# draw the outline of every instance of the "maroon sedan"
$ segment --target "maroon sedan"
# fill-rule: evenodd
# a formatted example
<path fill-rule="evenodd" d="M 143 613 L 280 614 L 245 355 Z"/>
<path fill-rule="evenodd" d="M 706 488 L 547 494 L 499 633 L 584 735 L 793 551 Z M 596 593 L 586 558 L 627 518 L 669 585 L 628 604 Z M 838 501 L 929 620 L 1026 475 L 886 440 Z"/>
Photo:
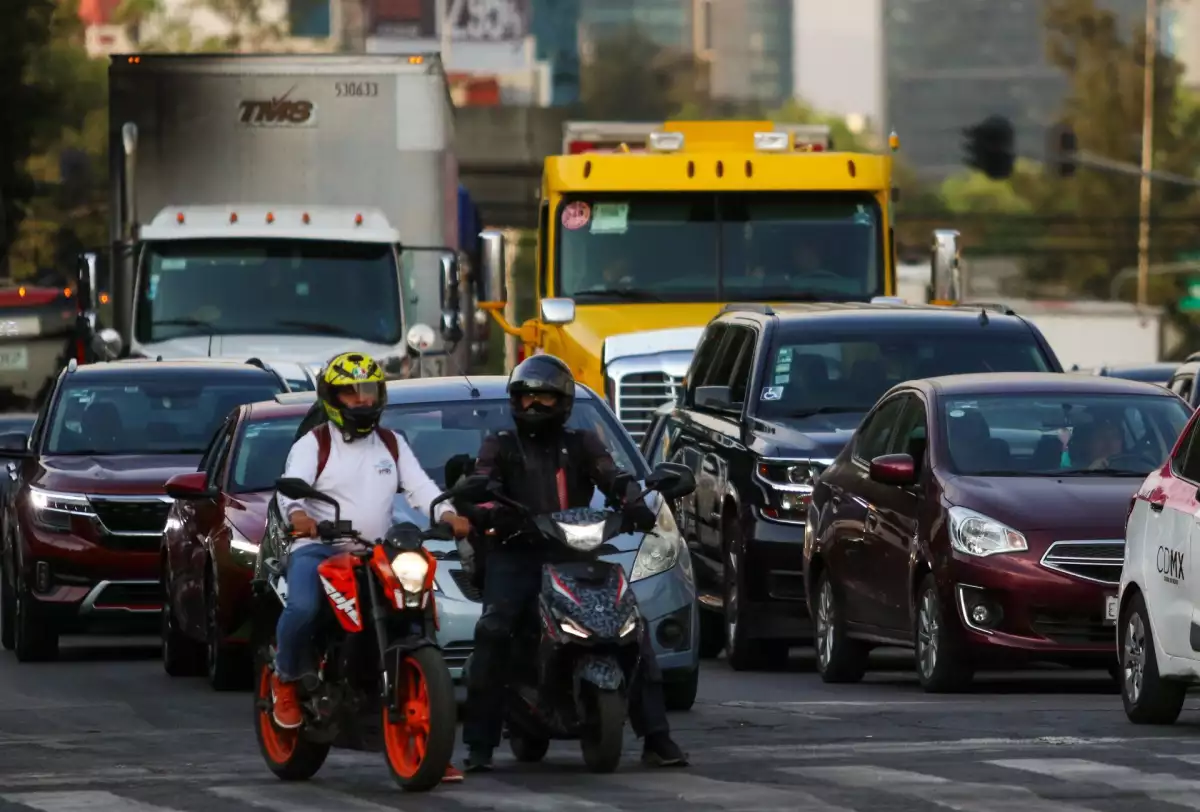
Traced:
<path fill-rule="evenodd" d="M 261 367 L 227 361 L 162 362 L 133 360 L 80 366 L 72 363 L 58 376 L 27 441 L 21 433 L 0 436 L 0 448 L 6 456 L 22 458 L 9 472 L 14 484 L 6 497 L 3 546 L 0 553 L 0 637 L 22 662 L 56 657 L 60 633 L 72 631 L 129 631 L 153 627 L 161 607 L 159 548 L 171 501 L 163 486 L 173 474 L 194 470 L 216 426 L 236 405 L 271 398 L 286 387 L 281 378 Z"/>
<path fill-rule="evenodd" d="M 818 670 L 826 682 L 858 682 L 866 672 L 868 651 L 878 645 L 914 648 L 918 679 L 928 692 L 963 689 L 979 667 L 1008 667 L 1035 660 L 1115 668 L 1116 597 L 1124 555 L 1124 527 L 1132 499 L 1145 476 L 1165 459 L 1190 415 L 1186 404 L 1171 392 L 1151 384 L 1104 377 L 1045 373 L 950 376 L 909 382 L 891 389 L 875 406 L 844 450 L 819 479 L 805 520 L 804 573 L 815 629 Z"/>
<path fill-rule="evenodd" d="M 311 403 L 282 405 L 273 401 L 245 405 L 232 412 L 216 432 L 197 470 L 176 476 L 167 482 L 166 491 L 175 499 L 163 538 L 162 580 L 168 600 L 162 606 L 162 652 L 165 670 L 173 676 L 190 676 L 205 673 L 215 690 L 230 690 L 246 686 L 251 676 L 248 643 L 252 575 L 276 480 L 282 472 L 296 432 Z"/>

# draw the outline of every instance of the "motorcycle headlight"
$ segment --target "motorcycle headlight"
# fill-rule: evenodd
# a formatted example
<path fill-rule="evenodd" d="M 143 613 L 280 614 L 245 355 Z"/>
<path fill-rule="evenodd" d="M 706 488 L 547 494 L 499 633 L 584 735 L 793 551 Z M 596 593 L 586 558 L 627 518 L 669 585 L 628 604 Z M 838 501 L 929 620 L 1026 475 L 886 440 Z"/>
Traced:
<path fill-rule="evenodd" d="M 683 546 L 682 539 L 669 507 L 664 502 L 660 502 L 657 518 L 653 532 L 645 534 L 635 559 L 630 580 L 637 581 L 667 571 L 677 563 Z"/>
<path fill-rule="evenodd" d="M 638 628 L 638 614 L 635 609 L 629 616 L 622 626 L 619 632 L 619 636 L 622 638 L 631 634 Z"/>
<path fill-rule="evenodd" d="M 231 557 L 236 564 L 246 567 L 255 567 L 259 548 L 258 544 L 251 542 L 233 526 L 229 524 L 230 540 L 230 551 Z"/>
<path fill-rule="evenodd" d="M 409 593 L 416 594 L 423 591 L 425 579 L 428 573 L 429 566 L 428 562 L 424 556 L 416 552 L 406 551 L 399 554 L 392 560 L 391 565 L 393 573 L 405 591 Z"/>
<path fill-rule="evenodd" d="M 1019 532 L 987 516 L 956 506 L 949 508 L 951 545 L 955 550 L 970 555 L 980 557 L 1004 553 L 1023 552 L 1028 549 L 1026 538 Z"/>

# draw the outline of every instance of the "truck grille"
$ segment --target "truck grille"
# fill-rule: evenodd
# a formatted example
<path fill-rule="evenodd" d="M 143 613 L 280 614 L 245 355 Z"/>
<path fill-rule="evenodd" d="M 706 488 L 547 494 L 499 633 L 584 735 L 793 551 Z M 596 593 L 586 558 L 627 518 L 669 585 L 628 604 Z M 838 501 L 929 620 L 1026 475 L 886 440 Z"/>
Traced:
<path fill-rule="evenodd" d="M 100 497 L 88 497 L 92 507 L 100 521 L 111 535 L 161 535 L 165 527 L 171 503 L 151 496 L 144 499 L 107 499 Z"/>
<path fill-rule="evenodd" d="M 1125 543 L 1122 539 L 1121 540 L 1063 541 L 1053 543 L 1042 558 L 1041 563 L 1044 567 L 1089 581 L 1111 585 L 1119 585 L 1122 569 Z"/>
<path fill-rule="evenodd" d="M 682 379 L 660 372 L 629 373 L 617 382 L 616 411 L 619 419 L 634 438 L 640 442 L 652 421 L 655 411 L 664 404 L 677 401 L 682 389 Z"/>

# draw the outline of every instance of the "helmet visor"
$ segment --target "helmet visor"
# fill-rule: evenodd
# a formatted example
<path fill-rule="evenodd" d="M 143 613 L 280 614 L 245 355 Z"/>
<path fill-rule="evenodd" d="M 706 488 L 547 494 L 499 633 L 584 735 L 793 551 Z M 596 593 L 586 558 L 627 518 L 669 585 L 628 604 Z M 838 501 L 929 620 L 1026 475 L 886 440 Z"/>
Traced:
<path fill-rule="evenodd" d="M 379 382 L 366 382 L 336 386 L 331 389 L 335 398 L 347 405 L 354 406 L 370 406 L 380 401 L 382 386 Z"/>

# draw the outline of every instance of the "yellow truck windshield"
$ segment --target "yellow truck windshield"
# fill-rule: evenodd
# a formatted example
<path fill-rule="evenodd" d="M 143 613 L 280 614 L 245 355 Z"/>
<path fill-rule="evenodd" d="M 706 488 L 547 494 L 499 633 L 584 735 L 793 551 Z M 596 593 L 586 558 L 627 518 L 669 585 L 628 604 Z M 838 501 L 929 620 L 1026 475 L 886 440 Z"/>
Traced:
<path fill-rule="evenodd" d="M 868 192 L 757 192 L 749 193 L 609 193 L 569 194 L 558 204 L 554 296 L 573 298 L 579 305 L 620 302 L 703 302 L 785 300 L 856 301 L 884 294 L 884 223 L 878 200 Z"/>

